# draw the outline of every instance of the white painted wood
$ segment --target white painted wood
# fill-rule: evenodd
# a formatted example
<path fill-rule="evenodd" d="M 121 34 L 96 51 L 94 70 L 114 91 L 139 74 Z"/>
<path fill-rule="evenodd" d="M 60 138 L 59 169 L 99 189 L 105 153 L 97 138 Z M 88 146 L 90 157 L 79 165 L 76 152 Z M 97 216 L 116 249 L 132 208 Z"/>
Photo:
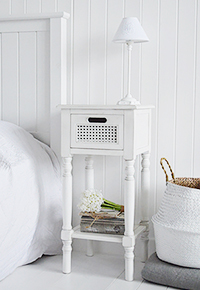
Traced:
<path fill-rule="evenodd" d="M 93 160 L 92 156 L 88 156 L 86 157 L 85 158 L 85 189 L 92 189 L 96 188 L 94 186 L 94 173 Z"/>
<path fill-rule="evenodd" d="M 161 201 L 165 183 L 159 164 L 160 157 L 165 156 L 169 159 L 177 175 L 200 175 L 199 150 L 200 141 L 199 136 L 199 77 L 199 24 L 200 6 L 197 0 L 185 1 L 177 1 L 169 0 L 155 1 L 151 0 L 147 1 L 117 0 L 102 1 L 96 5 L 90 5 L 92 1 L 84 0 L 60 0 L 54 4 L 50 1 L 51 13 L 53 15 L 58 6 L 58 11 L 64 10 L 71 13 L 70 23 L 68 31 L 68 71 L 72 75 L 68 79 L 68 102 L 80 104 L 89 104 L 88 94 L 91 81 L 89 77 L 89 60 L 92 53 L 105 64 L 105 70 L 101 71 L 100 78 L 105 80 L 105 93 L 99 97 L 91 96 L 95 103 L 114 104 L 124 96 L 124 86 L 126 89 L 126 51 L 123 46 L 112 43 L 113 36 L 123 16 L 136 16 L 140 20 L 145 31 L 150 39 L 150 42 L 144 45 L 134 45 L 132 55 L 132 76 L 131 91 L 138 96 L 142 104 L 154 104 L 156 108 L 152 113 L 152 126 L 151 181 L 150 217 L 155 212 Z M 0 5 L 0 16 L 5 18 L 18 17 L 17 13 L 23 13 L 19 16 L 23 19 L 43 17 L 43 14 L 28 15 L 34 13 L 41 12 L 42 6 L 42 0 L 24 0 L 24 11 L 22 11 L 22 0 L 1 0 Z M 103 169 L 103 173 L 100 178 L 96 177 L 97 184 L 101 184 L 102 178 L 106 191 L 113 187 L 105 172 L 112 172 L 112 167 L 117 167 L 118 159 L 108 157 L 105 163 L 100 155 L 98 162 L 98 168 L 103 167 L 103 163 L 107 164 Z M 106 22 L 98 30 L 96 34 L 91 33 L 95 28 L 89 25 L 94 19 L 95 14 Z M 105 57 L 102 58 L 102 50 L 93 51 L 93 47 L 101 46 L 105 40 Z M 77 192 L 82 191 L 81 184 L 76 187 Z M 82 162 L 82 158 L 77 156 L 77 163 Z M 139 183 L 139 175 L 136 174 L 136 182 Z M 107 3 L 107 10 L 101 8 Z M 181 142 L 184 134 L 186 142 Z M 90 48 L 89 43 L 92 43 L 92 52 Z M 37 132 L 39 137 L 43 134 Z M 136 170 L 140 168 L 136 164 Z M 1 106 L 2 115 L 4 110 Z M 9 16 L 9 12 L 14 14 Z M 77 175 L 78 170 L 74 170 Z"/>
<path fill-rule="evenodd" d="M 119 25 L 121 20 L 124 15 L 124 1 L 118 0 L 109 0 L 107 6 L 108 4 L 107 13 L 107 37 L 106 48 L 107 52 L 106 57 L 106 91 L 105 100 L 106 104 L 112 105 L 117 103 L 123 96 L 123 53 L 122 55 L 123 49 L 123 45 L 117 45 L 114 43 L 112 41 L 117 28 Z"/>
<path fill-rule="evenodd" d="M 176 133 L 175 137 L 176 142 L 175 147 L 175 168 L 174 168 L 176 176 L 191 176 L 192 174 L 193 143 L 193 118 L 194 96 L 193 92 L 194 88 L 194 76 L 195 54 L 194 56 L 195 48 L 195 35 L 194 31 L 195 23 L 195 1 L 182 0 L 179 4 L 178 38 L 178 52 L 177 61 L 178 65 L 177 70 L 177 100 L 176 123 Z M 185 21 L 186 17 L 190 19 L 189 23 Z M 186 38 L 187 40 L 187 47 L 186 44 Z"/>
<path fill-rule="evenodd" d="M 133 261 L 134 257 L 133 253 L 135 242 L 134 227 L 135 205 L 135 194 L 134 161 L 131 157 L 136 156 L 136 152 L 144 153 L 147 147 L 150 151 L 150 118 L 150 107 L 148 110 L 138 106 L 102 106 L 99 108 L 96 106 L 61 105 L 61 135 L 61 154 L 62 158 L 68 154 L 88 154 L 94 153 L 97 155 L 102 154 L 111 156 L 115 154 L 124 156 L 125 162 L 124 200 L 125 218 L 125 232 L 121 239 L 125 252 L 125 279 L 132 282 L 134 275 Z M 121 128 L 121 135 L 124 139 L 122 148 L 117 147 L 107 141 L 106 133 L 103 130 L 100 134 L 101 136 L 99 139 L 99 127 L 85 132 L 85 127 L 91 122 L 90 117 L 94 120 L 96 125 L 102 126 L 101 120 L 108 121 L 108 124 L 114 127 Z M 86 165 L 85 168 L 85 188 L 94 188 L 94 176 L 93 161 L 90 155 L 85 158 Z M 93 240 L 113 241 L 112 235 L 97 235 L 94 233 L 82 233 L 76 228 L 71 236 L 74 238 L 82 238 L 88 240 Z M 149 175 L 148 162 L 149 154 L 145 154 L 143 164 L 143 174 L 142 181 L 145 184 L 142 186 L 143 198 L 148 197 L 149 189 Z M 70 257 L 65 256 L 62 258 L 69 261 L 63 261 L 64 265 L 71 263 Z M 147 218 L 143 217 L 146 224 L 142 224 L 141 230 L 145 229 L 148 225 Z M 88 246 L 88 255 L 93 255 L 90 242 Z M 147 236 L 142 240 L 145 240 L 144 244 L 147 248 L 148 230 L 147 228 Z M 67 189 L 63 188 L 63 195 L 67 196 Z M 63 211 L 63 215 L 67 219 L 66 207 Z M 135 142 L 136 138 L 141 138 L 142 142 Z M 119 237 L 115 237 L 114 241 L 119 241 Z M 113 132 L 115 140 L 119 141 Z M 133 128 L 140 128 L 140 130 L 133 130 Z M 148 199 L 142 201 L 148 203 Z M 144 208 L 148 211 L 148 205 Z M 65 238 L 69 241 L 67 234 Z M 135 118 L 139 116 L 143 118 Z M 125 123 L 121 121 L 125 119 Z M 131 128 L 130 132 L 127 128 Z M 148 249 L 145 249 L 146 254 Z M 140 231 L 138 229 L 137 235 Z M 147 118 L 143 117 L 147 115 Z M 105 142 L 107 146 L 105 147 Z"/>
<path fill-rule="evenodd" d="M 20 125 L 28 131 L 36 132 L 36 128 L 35 123 L 36 125 L 36 33 L 34 32 L 20 33 L 19 36 L 20 49 L 19 50 L 19 70 L 20 86 L 19 90 L 20 98 L 20 108 L 19 106 L 20 114 Z"/>
<path fill-rule="evenodd" d="M 0 119 L 2 119 L 3 110 L 2 105 L 2 70 L 0 70 Z M 2 34 L 0 34 L 0 55 L 2 55 Z M 2 67 L 2 58 L 0 58 L 0 67 Z"/>
<path fill-rule="evenodd" d="M 26 13 L 37 13 L 42 12 L 42 0 L 33 1 L 31 0 L 26 0 Z"/>
<path fill-rule="evenodd" d="M 96 148 L 103 149 L 119 149 L 117 150 L 123 149 L 123 115 L 113 115 L 115 114 L 110 115 L 106 114 L 102 115 L 97 115 L 89 114 L 89 115 L 85 113 L 85 115 L 81 114 L 82 115 L 71 114 L 71 148 L 83 148 L 98 149 Z M 90 123 L 89 118 L 103 118 L 107 121 L 104 123 L 100 123 L 96 122 Z M 93 140 L 91 136 L 95 137 Z M 95 135 L 92 133 L 95 132 Z"/>
<path fill-rule="evenodd" d="M 43 12 L 48 12 L 57 11 L 55 10 L 56 6 L 55 3 L 56 5 L 56 0 L 41 0 L 42 13 Z"/>
<path fill-rule="evenodd" d="M 73 57 L 73 74 L 74 72 L 72 83 L 73 81 L 73 104 L 89 104 L 89 65 L 90 49 L 89 51 L 90 43 L 90 1 L 86 0 L 79 0 L 74 2 L 74 28 L 73 33 L 74 31 L 73 40 L 74 44 Z"/>
<path fill-rule="evenodd" d="M 47 122 L 47 120 L 50 120 L 50 88 L 49 84 L 50 74 L 50 65 L 49 61 L 50 57 L 49 38 L 49 32 L 37 32 L 36 39 L 36 95 L 36 131 L 42 132 L 42 134 L 46 133 L 49 135 L 50 129 L 50 122 Z M 45 143 L 49 144 L 50 140 L 49 136 Z"/>
<path fill-rule="evenodd" d="M 11 6 L 10 11 L 11 9 L 11 14 L 18 14 L 26 12 L 24 11 L 25 5 L 24 0 L 11 0 Z"/>
<path fill-rule="evenodd" d="M 62 175 L 63 177 L 62 181 L 63 201 L 63 226 L 61 236 L 63 243 L 63 272 L 66 273 L 70 273 L 71 271 L 71 255 L 72 247 L 71 249 L 72 238 L 71 240 L 72 230 L 71 222 L 72 214 L 72 172 L 71 174 L 72 168 L 71 164 L 72 160 L 72 157 L 70 156 L 62 159 L 63 163 L 63 171 Z"/>
<path fill-rule="evenodd" d="M 85 158 L 85 189 L 94 189 L 94 173 L 93 160 L 92 156 L 88 156 L 86 157 Z M 88 256 L 92 256 L 94 255 L 93 250 L 93 242 L 90 240 L 87 241 L 87 246 L 86 255 Z"/>
<path fill-rule="evenodd" d="M 49 22 L 38 19 L 40 20 L 33 20 L 33 19 L 26 21 L 22 19 L 23 21 L 14 20 L 10 21 L 6 18 L 5 22 L 3 19 L 2 22 L 0 24 L 0 28 L 1 32 L 30 32 L 41 31 L 45 31 L 49 30 Z"/>
<path fill-rule="evenodd" d="M 72 237 L 78 239 L 89 240 L 100 241 L 118 243 L 122 243 L 123 236 L 119 235 L 111 235 L 105 234 L 91 233 L 81 232 L 80 230 L 80 226 L 77 226 L 73 228 L 73 230 Z M 134 235 L 136 239 L 146 228 L 145 226 L 135 225 L 134 230 Z"/>
<path fill-rule="evenodd" d="M 2 43 L 1 47 L 2 51 L 2 56 L 1 77 L 2 87 L 1 91 L 2 97 L 2 102 L 1 106 L 2 110 L 2 119 L 19 125 L 19 99 L 18 76 L 18 66 L 19 68 L 18 59 L 18 33 L 7 33 L 2 35 Z"/>
<path fill-rule="evenodd" d="M 159 100 L 158 96 L 159 80 L 159 72 L 158 67 L 159 61 L 159 57 L 160 25 L 160 6 L 161 1 L 150 1 L 152 2 L 143 1 L 141 4 L 141 23 L 144 29 L 150 40 L 150 41 L 141 47 L 141 66 L 140 89 L 140 100 L 141 104 L 151 104 L 155 105 L 155 109 L 152 113 L 152 127 L 153 129 L 151 133 L 152 146 L 150 163 L 151 161 L 151 172 L 153 173 L 151 179 L 151 195 L 153 197 L 150 201 L 150 215 L 157 211 L 157 198 L 156 183 L 157 177 L 156 175 L 158 163 L 157 156 L 157 147 L 158 137 L 157 133 L 158 119 L 158 108 Z M 170 42 L 167 44 L 170 45 Z M 160 196 L 162 193 L 159 193 Z"/>
<path fill-rule="evenodd" d="M 178 12 L 177 1 L 172 1 L 164 0 L 160 2 L 160 46 L 159 69 L 159 86 L 158 88 L 159 102 L 157 106 L 158 110 L 158 117 L 157 121 L 158 125 L 157 150 L 156 162 L 157 164 L 156 173 L 155 173 L 157 177 L 156 181 L 157 197 L 157 204 L 160 204 L 162 198 L 162 194 L 165 188 L 165 181 L 163 173 L 159 164 L 159 161 L 162 156 L 167 156 L 167 159 L 171 161 L 170 164 L 174 169 L 175 161 L 175 138 L 176 110 L 177 106 L 176 101 L 176 83 L 177 61 L 178 31 L 177 27 L 178 19 Z M 170 22 L 167 20 L 169 16 L 169 10 L 170 12 Z"/>
<path fill-rule="evenodd" d="M 105 78 L 106 54 L 105 46 L 106 40 L 106 19 L 107 1 L 101 1 L 95 0 L 90 2 L 90 43 L 89 50 L 90 48 L 89 67 L 89 104 L 104 104 L 105 82 Z M 96 40 L 96 35 L 99 35 L 99 41 Z M 98 17 L 100 13 L 103 17 Z"/>
<path fill-rule="evenodd" d="M 144 262 L 148 259 L 148 251 L 149 231 L 149 210 L 150 190 L 150 171 L 149 166 L 150 168 L 150 163 L 149 159 L 151 155 L 147 152 L 142 154 L 142 162 L 141 181 L 141 220 L 140 224 L 146 226 L 146 230 L 141 234 L 141 246 L 142 250 L 141 252 L 142 254 L 141 261 Z"/>
<path fill-rule="evenodd" d="M 60 124 L 60 116 L 58 107 L 57 107 L 59 103 L 66 104 L 67 100 L 66 91 L 67 72 L 66 67 L 66 19 L 62 18 L 52 18 L 50 21 L 50 112 L 51 116 L 50 135 L 50 145 L 54 150 L 60 157 L 60 140 L 60 130 L 59 132 Z M 56 139 L 53 132 L 57 132 L 57 137 Z"/>
<path fill-rule="evenodd" d="M 56 106 L 62 102 L 66 104 L 66 52 L 65 54 L 67 36 L 66 31 L 66 19 L 70 16 L 66 13 L 60 12 L 58 13 L 34 14 L 14 14 L 14 16 L 0 16 L 0 29 L 2 41 L 1 62 L 1 117 L 5 120 L 18 124 L 46 143 L 49 143 L 53 140 L 57 140 L 57 134 L 59 137 L 59 131 L 56 123 L 59 118 L 59 111 L 56 120 L 55 116 Z M 52 142 L 52 146 L 59 157 L 60 147 L 58 143 L 57 148 Z M 60 73 L 53 78 L 55 74 L 59 72 L 60 68 Z M 50 86 L 50 74 L 52 78 Z M 50 102 L 50 93 L 52 97 Z M 52 69 L 52 74 L 49 70 Z"/>
<path fill-rule="evenodd" d="M 200 102 L 199 96 L 200 92 L 200 56 L 199 52 L 200 46 L 200 29 L 199 31 L 200 23 L 200 5 L 198 5 L 196 12 L 198 16 L 196 20 L 196 49 L 195 53 L 196 73 L 194 83 L 194 88 L 195 88 L 194 92 L 195 96 L 194 103 L 194 141 L 193 162 L 193 173 L 195 177 L 198 177 L 200 174 L 199 151 L 198 148 L 199 148 L 200 144 L 200 136 L 199 132 L 200 124 L 200 116 L 199 112 Z"/>
<path fill-rule="evenodd" d="M 8 0 L 4 0 L 0 1 L 0 8 L 1 14 L 3 14 L 7 15 L 11 14 L 11 10 L 10 1 Z"/>
<path fill-rule="evenodd" d="M 10 21 L 31 20 L 48 19 L 56 18 L 60 18 L 69 19 L 70 15 L 68 13 L 64 12 L 53 12 L 49 13 L 33 13 L 13 15 L 7 15 L 2 13 L 0 19 L 2 21 Z"/>
<path fill-rule="evenodd" d="M 124 194 L 124 204 L 125 226 L 125 231 L 123 240 L 122 244 L 124 248 L 125 252 L 125 279 L 128 281 L 132 281 L 134 278 L 134 268 L 133 266 L 134 256 L 133 252 L 135 243 L 135 238 L 133 232 L 134 219 L 135 207 L 135 184 L 134 171 L 135 173 L 134 166 L 134 160 L 128 160 L 130 161 L 125 160 L 125 178 L 124 187 L 125 185 Z"/>

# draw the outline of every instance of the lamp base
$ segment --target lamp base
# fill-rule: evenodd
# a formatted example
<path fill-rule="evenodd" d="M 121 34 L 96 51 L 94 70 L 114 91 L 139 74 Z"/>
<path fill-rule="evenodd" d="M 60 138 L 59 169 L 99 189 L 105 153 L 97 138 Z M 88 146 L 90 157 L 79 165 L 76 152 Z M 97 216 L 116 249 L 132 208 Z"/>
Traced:
<path fill-rule="evenodd" d="M 132 95 L 127 95 L 116 104 L 121 105 L 140 105 L 140 102 L 134 98 L 133 99 Z"/>

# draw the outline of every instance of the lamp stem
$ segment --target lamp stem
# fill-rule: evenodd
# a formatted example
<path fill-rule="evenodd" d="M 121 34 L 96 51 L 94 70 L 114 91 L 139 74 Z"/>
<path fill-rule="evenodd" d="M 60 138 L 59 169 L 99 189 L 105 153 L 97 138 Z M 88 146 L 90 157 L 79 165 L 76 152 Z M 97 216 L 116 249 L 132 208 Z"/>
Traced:
<path fill-rule="evenodd" d="M 127 89 L 127 97 L 130 97 L 131 95 L 130 90 L 131 92 L 130 84 L 131 86 L 131 55 L 132 47 L 132 43 L 128 42 L 127 44 L 128 54 L 128 81 L 127 86 L 128 84 Z"/>

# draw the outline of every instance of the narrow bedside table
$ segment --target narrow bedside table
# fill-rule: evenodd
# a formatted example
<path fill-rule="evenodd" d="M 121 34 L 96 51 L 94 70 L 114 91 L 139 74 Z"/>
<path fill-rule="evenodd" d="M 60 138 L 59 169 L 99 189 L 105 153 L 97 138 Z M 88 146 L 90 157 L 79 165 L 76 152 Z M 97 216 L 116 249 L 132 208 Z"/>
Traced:
<path fill-rule="evenodd" d="M 121 243 L 125 251 L 125 280 L 132 281 L 134 277 L 134 266 L 133 268 L 135 239 L 141 233 L 141 241 L 143 245 L 143 254 L 142 261 L 146 260 L 148 255 L 148 238 L 149 228 L 148 205 L 150 182 L 149 159 L 150 155 L 151 123 L 151 112 L 152 106 L 131 105 L 97 106 L 71 105 L 61 105 L 61 155 L 63 163 L 63 226 L 61 236 L 63 243 L 63 273 L 71 273 L 71 253 L 72 249 L 71 244 L 73 238 L 84 239 L 90 241 L 94 240 Z M 100 155 L 123 156 L 125 163 L 124 195 L 125 232 L 124 235 L 115 235 L 81 232 L 78 226 L 72 229 L 71 223 L 72 211 L 72 156 L 76 154 L 84 154 L 86 163 L 85 169 L 86 177 L 86 188 L 94 188 L 94 173 L 92 155 Z M 135 193 L 134 164 L 136 156 L 142 153 L 141 190 L 141 202 L 142 206 L 141 211 L 142 217 L 139 225 L 134 226 L 135 198 Z"/>

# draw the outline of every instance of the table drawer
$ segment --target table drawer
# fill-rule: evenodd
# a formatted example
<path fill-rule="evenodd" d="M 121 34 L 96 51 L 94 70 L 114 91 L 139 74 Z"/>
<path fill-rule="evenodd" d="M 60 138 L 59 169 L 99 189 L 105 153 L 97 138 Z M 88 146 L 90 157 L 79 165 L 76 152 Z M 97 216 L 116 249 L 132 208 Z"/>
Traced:
<path fill-rule="evenodd" d="M 123 150 L 123 115 L 83 115 L 71 114 L 71 148 L 109 149 Z"/>

